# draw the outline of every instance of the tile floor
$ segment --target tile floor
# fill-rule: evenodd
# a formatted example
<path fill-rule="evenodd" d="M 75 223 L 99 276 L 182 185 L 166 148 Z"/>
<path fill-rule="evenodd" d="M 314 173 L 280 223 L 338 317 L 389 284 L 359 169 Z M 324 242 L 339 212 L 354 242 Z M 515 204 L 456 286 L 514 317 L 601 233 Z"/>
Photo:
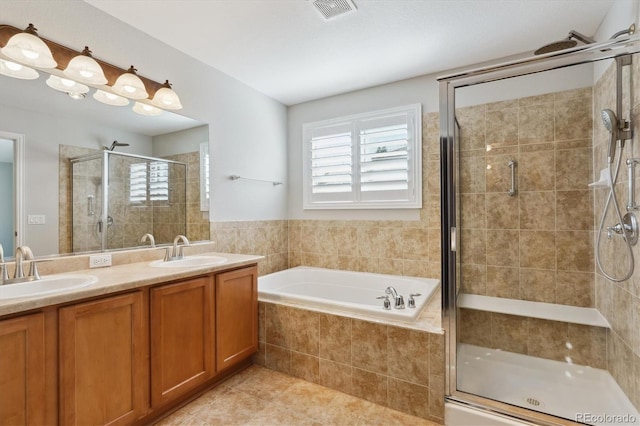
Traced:
<path fill-rule="evenodd" d="M 255 365 L 224 382 L 155 425 L 161 426 L 194 425 L 288 425 L 294 426 L 313 425 L 350 426 L 379 425 L 436 426 L 436 423 L 402 413 L 340 392 Z"/>

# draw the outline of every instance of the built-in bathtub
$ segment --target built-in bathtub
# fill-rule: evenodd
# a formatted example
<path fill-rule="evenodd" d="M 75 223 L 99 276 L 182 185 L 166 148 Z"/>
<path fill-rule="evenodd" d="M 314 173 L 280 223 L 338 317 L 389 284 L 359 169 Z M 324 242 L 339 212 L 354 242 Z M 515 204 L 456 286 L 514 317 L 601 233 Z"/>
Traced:
<path fill-rule="evenodd" d="M 322 308 L 342 311 L 348 313 L 363 314 L 374 318 L 396 320 L 411 322 L 415 321 L 439 287 L 439 281 L 435 279 L 347 271 L 301 266 L 259 277 L 258 282 L 259 300 L 269 302 L 279 302 L 299 304 L 309 307 Z M 395 309 L 393 296 L 389 296 L 391 309 L 384 309 L 385 290 L 390 286 L 394 287 L 398 293 L 404 297 L 405 309 Z M 414 296 L 415 308 L 409 307 L 409 298 L 416 293 L 420 296 Z"/>

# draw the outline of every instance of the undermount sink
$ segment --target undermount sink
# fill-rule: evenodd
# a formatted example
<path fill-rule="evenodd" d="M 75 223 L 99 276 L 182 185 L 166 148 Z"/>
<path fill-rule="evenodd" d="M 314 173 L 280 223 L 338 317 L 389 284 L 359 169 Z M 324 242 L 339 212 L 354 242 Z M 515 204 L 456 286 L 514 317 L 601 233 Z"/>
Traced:
<path fill-rule="evenodd" d="M 212 266 L 227 262 L 227 258 L 219 256 L 203 255 L 200 256 L 196 255 L 194 256 L 189 256 L 179 260 L 174 260 L 168 261 L 160 260 L 151 262 L 150 266 L 154 267 L 167 268 L 200 267 Z"/>
<path fill-rule="evenodd" d="M 85 274 L 57 274 L 53 275 L 45 276 L 38 280 L 4 285 L 0 285 L 0 300 L 27 297 L 31 297 L 57 293 L 89 286 L 98 280 L 96 276 Z"/>

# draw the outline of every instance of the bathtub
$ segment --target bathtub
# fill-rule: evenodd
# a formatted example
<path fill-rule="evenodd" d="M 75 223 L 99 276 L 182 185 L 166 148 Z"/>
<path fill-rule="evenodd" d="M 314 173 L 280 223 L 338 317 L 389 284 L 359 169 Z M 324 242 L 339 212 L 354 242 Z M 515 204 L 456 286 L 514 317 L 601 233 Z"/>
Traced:
<path fill-rule="evenodd" d="M 388 319 L 412 322 L 416 320 L 439 286 L 439 280 L 433 279 L 336 270 L 301 266 L 263 276 L 258 278 L 258 286 L 259 300 L 265 302 L 280 302 L 305 305 L 310 308 L 326 309 L 361 314 L 383 320 Z M 376 298 L 385 295 L 385 289 L 392 285 L 404 298 L 406 309 L 393 309 L 393 298 L 390 297 L 391 309 L 387 310 L 383 309 L 383 300 Z M 408 308 L 409 294 L 421 293 L 415 299 L 415 308 Z"/>

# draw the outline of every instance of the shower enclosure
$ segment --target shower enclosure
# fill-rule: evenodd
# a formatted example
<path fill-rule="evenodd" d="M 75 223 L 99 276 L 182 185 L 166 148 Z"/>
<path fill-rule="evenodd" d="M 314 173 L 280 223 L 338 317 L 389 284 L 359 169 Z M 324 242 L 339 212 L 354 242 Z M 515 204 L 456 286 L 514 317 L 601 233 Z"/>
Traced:
<path fill-rule="evenodd" d="M 543 424 L 640 424 L 640 271 L 632 266 L 638 248 L 630 248 L 632 224 L 622 217 L 639 209 L 635 203 L 636 191 L 635 165 L 640 158 L 640 59 L 639 37 L 632 36 L 440 78 L 440 113 L 442 200 L 443 323 L 446 333 L 446 401 Z M 620 214 L 611 201 L 618 198 Z"/>
<path fill-rule="evenodd" d="M 177 234 L 186 235 L 186 164 L 181 162 L 104 150 L 96 153 L 71 159 L 72 173 L 72 195 L 73 199 L 72 230 L 73 252 L 115 249 L 142 245 L 140 241 L 142 236 L 148 233 L 152 234 L 157 244 L 170 243 Z"/>

